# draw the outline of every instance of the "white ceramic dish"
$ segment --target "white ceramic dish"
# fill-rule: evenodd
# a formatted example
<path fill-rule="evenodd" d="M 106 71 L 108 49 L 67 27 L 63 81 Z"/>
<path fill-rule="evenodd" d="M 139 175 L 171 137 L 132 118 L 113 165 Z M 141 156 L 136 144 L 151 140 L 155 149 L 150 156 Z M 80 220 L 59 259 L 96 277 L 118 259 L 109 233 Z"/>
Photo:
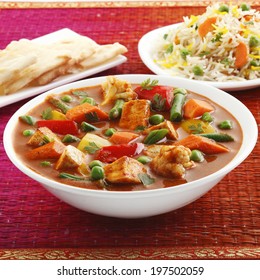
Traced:
<path fill-rule="evenodd" d="M 162 27 L 151 31 L 145 34 L 140 40 L 138 44 L 138 51 L 141 58 L 143 62 L 150 70 L 156 74 L 161 75 L 171 75 L 154 62 L 153 58 L 154 48 L 154 43 L 166 33 L 170 30 L 178 27 L 181 24 L 179 23 L 171 25 Z M 200 81 L 201 83 L 210 85 L 226 91 L 233 91 L 244 90 L 253 88 L 260 87 L 260 79 L 254 79 L 256 80 L 240 81 L 218 82 L 214 82 Z"/>
<path fill-rule="evenodd" d="M 0 108 L 5 106 L 22 100 L 39 94 L 43 92 L 62 85 L 73 82 L 98 73 L 114 67 L 125 62 L 126 62 L 127 58 L 123 55 L 119 55 L 113 59 L 106 62 L 100 65 L 83 71 L 78 73 L 74 74 L 65 75 L 44 86 L 30 87 L 25 88 L 20 90 L 15 93 L 8 95 L 4 96 L 0 96 Z M 77 33 L 67 28 L 65 28 L 55 32 L 33 39 L 36 41 L 45 44 L 51 43 L 70 36 L 76 35 Z"/>
<path fill-rule="evenodd" d="M 140 83 L 148 78 L 159 80 L 159 84 L 185 88 L 206 96 L 231 112 L 236 119 L 240 122 L 244 136 L 240 150 L 233 160 L 222 169 L 204 178 L 182 185 L 171 188 L 131 192 L 100 191 L 77 188 L 50 180 L 32 171 L 31 169 L 24 165 L 15 152 L 11 139 L 13 138 L 14 128 L 16 126 L 19 116 L 23 115 L 33 107 L 42 102 L 46 96 L 52 93 L 60 93 L 68 90 L 72 88 L 97 85 L 105 81 L 106 77 L 93 78 L 80 81 L 65 85 L 40 95 L 31 100 L 23 106 L 12 116 L 7 125 L 4 132 L 4 145 L 6 152 L 13 164 L 25 174 L 43 185 L 46 189 L 59 198 L 69 204 L 85 211 L 101 215 L 125 218 L 138 218 L 156 215 L 171 211 L 184 206 L 194 201 L 206 193 L 214 186 L 228 173 L 241 163 L 250 153 L 254 147 L 256 142 L 258 133 L 256 122 L 252 114 L 242 103 L 232 96 L 216 88 L 195 81 L 185 80 L 165 76 L 145 75 L 122 75 L 117 76 L 132 83 Z"/>

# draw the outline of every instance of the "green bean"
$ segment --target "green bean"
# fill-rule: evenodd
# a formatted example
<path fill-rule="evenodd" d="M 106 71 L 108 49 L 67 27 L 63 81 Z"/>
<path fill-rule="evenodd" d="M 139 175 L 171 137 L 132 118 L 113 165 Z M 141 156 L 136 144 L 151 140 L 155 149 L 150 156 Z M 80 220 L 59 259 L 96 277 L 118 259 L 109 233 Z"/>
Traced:
<path fill-rule="evenodd" d="M 113 135 L 116 131 L 116 129 L 114 128 L 108 128 L 105 132 L 105 134 L 104 132 L 105 136 L 108 136 L 109 137 Z"/>
<path fill-rule="evenodd" d="M 62 112 L 62 113 L 66 114 L 66 113 L 70 108 L 67 104 L 58 98 L 54 96 L 49 96 L 47 100 L 53 105 L 57 108 L 61 110 Z"/>
<path fill-rule="evenodd" d="M 91 170 L 91 174 L 90 175 L 93 180 L 98 180 L 103 179 L 105 175 L 104 173 L 104 169 L 102 167 L 98 166 L 94 166 Z"/>
<path fill-rule="evenodd" d="M 137 162 L 138 161 L 143 164 L 147 164 L 147 163 L 151 162 L 152 158 L 151 158 L 147 156 L 141 156 L 137 158 Z"/>
<path fill-rule="evenodd" d="M 193 161 L 198 162 L 202 162 L 204 159 L 203 153 L 201 151 L 194 149 L 196 150 L 192 150 L 191 153 L 190 159 Z"/>
<path fill-rule="evenodd" d="M 97 130 L 99 129 L 97 127 L 93 125 L 83 121 L 84 122 L 82 122 L 80 127 L 83 132 L 87 132 Z"/>
<path fill-rule="evenodd" d="M 234 141 L 234 138 L 231 136 L 227 134 L 223 133 L 206 133 L 202 134 L 196 134 L 210 139 L 212 139 L 218 142 L 230 142 Z"/>
<path fill-rule="evenodd" d="M 226 121 L 222 121 L 222 122 L 218 124 L 218 127 L 221 129 L 232 129 L 232 121 L 228 120 L 224 120 Z"/>
<path fill-rule="evenodd" d="M 178 88 L 174 90 L 174 98 L 172 106 L 170 112 L 170 119 L 173 123 L 173 121 L 177 121 L 178 122 L 182 120 L 183 116 L 182 110 L 186 98 L 187 92 L 186 90 L 181 88 Z"/>
<path fill-rule="evenodd" d="M 19 119 L 26 123 L 30 125 L 34 125 L 36 122 L 35 118 L 31 116 L 27 115 L 22 115 L 24 116 L 20 116 Z"/>
<path fill-rule="evenodd" d="M 63 95 L 61 98 L 62 101 L 68 103 L 70 103 L 72 101 L 72 97 L 69 95 Z"/>
<path fill-rule="evenodd" d="M 218 10 L 221 12 L 229 12 L 229 7 L 226 5 L 224 4 L 220 6 Z"/>
<path fill-rule="evenodd" d="M 103 167 L 104 165 L 101 161 L 97 160 L 94 160 L 90 162 L 89 165 L 90 169 L 91 169 L 96 166 Z"/>
<path fill-rule="evenodd" d="M 153 125 L 157 125 L 163 122 L 164 120 L 164 116 L 160 114 L 154 114 L 156 115 L 152 115 L 149 119 L 149 123 Z"/>
<path fill-rule="evenodd" d="M 65 143 L 71 143 L 80 141 L 80 140 L 79 138 L 75 136 L 70 134 L 67 134 L 63 137 L 62 142 Z"/>
<path fill-rule="evenodd" d="M 213 121 L 214 119 L 210 113 L 209 112 L 205 112 L 205 114 L 204 112 L 201 118 L 202 121 L 209 122 L 209 123 Z"/>
<path fill-rule="evenodd" d="M 94 106 L 96 105 L 96 102 L 93 98 L 89 97 L 84 97 L 86 98 L 82 99 L 81 104 L 86 103 L 88 103 Z"/>
<path fill-rule="evenodd" d="M 144 140 L 144 144 L 147 144 L 148 145 L 156 143 L 161 140 L 168 134 L 169 130 L 167 129 L 157 129 L 159 130 L 154 130 L 149 133 Z"/>
<path fill-rule="evenodd" d="M 250 6 L 249 4 L 243 3 L 240 5 L 240 7 L 242 10 L 243 11 L 249 11 L 251 7 Z"/>
<path fill-rule="evenodd" d="M 30 136 L 34 134 L 34 130 L 26 129 L 28 130 L 24 130 L 23 133 L 23 135 L 27 137 Z"/>
<path fill-rule="evenodd" d="M 193 73 L 197 76 L 203 76 L 204 72 L 202 68 L 200 66 L 196 65 L 192 68 Z"/>
<path fill-rule="evenodd" d="M 125 102 L 123 99 L 117 99 L 114 106 L 110 111 L 109 114 L 109 118 L 112 120 L 120 117 L 121 115 L 123 106 Z"/>

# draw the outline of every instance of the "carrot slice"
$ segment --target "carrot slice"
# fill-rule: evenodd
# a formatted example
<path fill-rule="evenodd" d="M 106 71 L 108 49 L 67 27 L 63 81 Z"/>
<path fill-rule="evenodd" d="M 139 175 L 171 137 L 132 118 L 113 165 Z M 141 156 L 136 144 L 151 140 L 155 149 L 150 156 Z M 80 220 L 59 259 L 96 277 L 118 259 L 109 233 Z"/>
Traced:
<path fill-rule="evenodd" d="M 138 134 L 130 132 L 120 131 L 121 132 L 116 132 L 111 136 L 109 140 L 115 144 L 126 144 L 128 143 L 139 136 Z"/>
<path fill-rule="evenodd" d="M 62 142 L 56 141 L 54 141 L 34 149 L 30 151 L 26 154 L 27 158 L 32 160 L 35 159 L 54 159 L 59 158 L 65 148 L 65 146 Z"/>
<path fill-rule="evenodd" d="M 247 63 L 248 59 L 248 49 L 246 45 L 242 42 L 240 42 L 236 48 L 235 51 L 235 67 L 239 69 L 241 68 Z"/>
<path fill-rule="evenodd" d="M 94 106 L 86 102 L 86 103 L 81 104 L 74 107 L 70 109 L 66 112 L 66 117 L 70 120 L 71 120 L 75 121 L 79 123 L 83 121 L 94 122 L 94 121 L 107 120 L 108 118 L 108 114 L 96 106 Z"/>
<path fill-rule="evenodd" d="M 208 138 L 196 135 L 191 134 L 185 138 L 181 139 L 181 140 L 174 143 L 174 145 L 182 145 L 192 150 L 197 149 L 206 154 L 214 154 L 227 152 L 230 150 L 224 146 L 217 143 L 213 140 Z"/>
<path fill-rule="evenodd" d="M 183 112 L 184 118 L 188 118 L 191 119 L 196 118 L 200 116 L 202 116 L 202 114 L 206 112 L 210 112 L 214 110 L 214 107 L 207 102 L 202 100 L 196 99 L 189 99 L 185 104 L 183 108 Z"/>
<path fill-rule="evenodd" d="M 203 23 L 199 25 L 198 30 L 198 34 L 199 32 L 200 37 L 204 38 L 207 34 L 208 33 L 214 30 L 214 28 L 213 24 L 215 24 L 217 20 L 217 17 L 210 17 L 212 18 L 207 18 Z"/>

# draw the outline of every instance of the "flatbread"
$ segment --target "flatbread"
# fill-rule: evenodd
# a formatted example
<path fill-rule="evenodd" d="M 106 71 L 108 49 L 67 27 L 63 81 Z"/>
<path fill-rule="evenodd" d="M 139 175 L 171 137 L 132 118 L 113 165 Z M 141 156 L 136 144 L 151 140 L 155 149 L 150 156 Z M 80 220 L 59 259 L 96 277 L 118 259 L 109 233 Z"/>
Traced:
<path fill-rule="evenodd" d="M 127 52 L 127 48 L 119 43 L 117 42 L 118 43 L 102 45 L 98 45 L 94 54 L 85 60 L 80 63 L 80 67 L 82 67 L 84 69 L 88 69 L 99 65 L 105 62 L 114 58 L 120 54 Z"/>

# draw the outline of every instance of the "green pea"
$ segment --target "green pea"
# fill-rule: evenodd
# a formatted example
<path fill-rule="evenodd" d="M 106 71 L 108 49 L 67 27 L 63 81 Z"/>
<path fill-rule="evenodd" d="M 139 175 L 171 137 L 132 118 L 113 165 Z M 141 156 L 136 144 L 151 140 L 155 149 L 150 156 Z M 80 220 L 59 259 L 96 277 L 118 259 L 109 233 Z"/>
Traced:
<path fill-rule="evenodd" d="M 34 130 L 30 130 L 28 129 L 23 131 L 23 135 L 27 137 L 33 135 L 34 134 Z"/>
<path fill-rule="evenodd" d="M 251 7 L 250 6 L 249 4 L 243 3 L 240 5 L 240 7 L 242 10 L 243 11 L 249 11 Z"/>
<path fill-rule="evenodd" d="M 259 66 L 256 60 L 252 60 L 251 62 L 250 60 L 250 65 L 253 66 L 257 67 L 258 66 Z"/>
<path fill-rule="evenodd" d="M 191 52 L 188 50 L 184 48 L 185 49 L 181 49 L 180 52 L 181 57 L 185 60 L 186 60 L 187 54 L 188 56 Z"/>
<path fill-rule="evenodd" d="M 259 39 L 255 36 L 251 36 L 249 40 L 249 46 L 252 47 L 257 47 L 260 43 L 260 39 Z"/>
<path fill-rule="evenodd" d="M 220 6 L 218 10 L 221 12 L 227 12 L 228 14 L 229 10 L 229 7 L 226 5 L 224 4 Z"/>
<path fill-rule="evenodd" d="M 103 167 L 104 164 L 100 161 L 98 160 L 94 160 L 90 162 L 89 165 L 89 166 L 91 169 L 96 166 Z"/>
<path fill-rule="evenodd" d="M 43 161 L 39 164 L 41 164 L 41 166 L 46 167 L 50 167 L 51 166 L 51 162 L 47 161 Z"/>
<path fill-rule="evenodd" d="M 94 106 L 96 105 L 96 102 L 93 98 L 89 97 L 85 97 L 81 102 L 81 104 L 86 103 L 88 103 Z"/>
<path fill-rule="evenodd" d="M 193 161 L 198 162 L 202 162 L 204 160 L 204 156 L 202 152 L 198 150 L 194 149 L 196 150 L 192 150 L 191 153 L 190 159 Z"/>
<path fill-rule="evenodd" d="M 205 114 L 204 112 L 201 118 L 201 120 L 206 121 L 204 122 L 209 122 L 209 123 L 213 121 L 214 119 L 210 113 L 209 112 L 205 112 Z"/>
<path fill-rule="evenodd" d="M 92 179 L 94 180 L 98 180 L 103 179 L 105 175 L 104 173 L 104 169 L 102 167 L 98 166 L 94 166 L 91 170 L 91 174 L 90 174 Z"/>
<path fill-rule="evenodd" d="M 106 134 L 104 135 L 109 137 L 113 135 L 116 131 L 116 129 L 112 128 L 110 128 L 106 130 L 104 134 Z"/>
<path fill-rule="evenodd" d="M 162 123 L 164 120 L 164 116 L 160 114 L 154 114 L 156 115 L 152 115 L 149 119 L 149 123 L 153 125 L 156 125 Z"/>
<path fill-rule="evenodd" d="M 141 156 L 137 158 L 138 161 L 143 164 L 147 164 L 147 163 L 151 162 L 152 158 L 151 158 L 147 156 Z"/>
<path fill-rule="evenodd" d="M 200 66 L 196 65 L 192 68 L 193 73 L 197 76 L 203 76 L 204 72 L 202 68 Z"/>
<path fill-rule="evenodd" d="M 222 121 L 222 122 L 218 124 L 218 127 L 221 129 L 232 129 L 233 125 L 232 126 L 232 121 L 228 120 L 224 120 L 226 121 Z"/>
<path fill-rule="evenodd" d="M 61 99 L 63 102 L 70 103 L 72 101 L 72 97 L 69 95 L 65 95 L 61 97 Z"/>
<path fill-rule="evenodd" d="M 169 130 L 167 129 L 157 129 L 159 130 L 154 130 L 149 133 L 144 140 L 144 144 L 147 144 L 148 145 L 156 143 L 161 140 L 168 134 Z"/>

